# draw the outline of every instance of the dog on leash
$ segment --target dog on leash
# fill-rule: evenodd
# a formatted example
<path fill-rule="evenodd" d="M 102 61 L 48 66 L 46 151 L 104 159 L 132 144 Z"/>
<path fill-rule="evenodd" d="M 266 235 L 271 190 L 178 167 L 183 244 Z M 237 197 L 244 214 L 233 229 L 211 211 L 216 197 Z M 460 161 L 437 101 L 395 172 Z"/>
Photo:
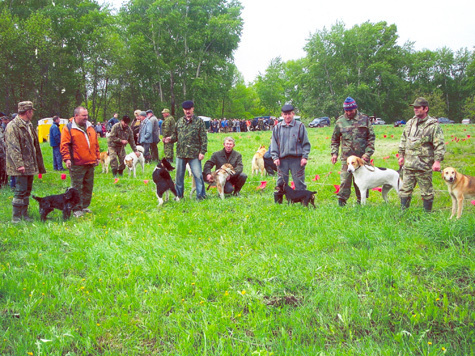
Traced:
<path fill-rule="evenodd" d="M 475 177 L 470 176 L 462 174 L 452 167 L 446 167 L 442 172 L 442 176 L 448 188 L 448 191 L 451 197 L 452 201 L 452 212 L 450 218 L 451 220 L 457 212 L 457 220 L 461 217 L 463 209 L 463 202 L 466 198 L 475 196 Z"/>
<path fill-rule="evenodd" d="M 46 221 L 47 215 L 55 209 L 61 210 L 63 213 L 63 219 L 67 220 L 70 218 L 72 210 L 80 203 L 80 196 L 78 190 L 75 188 L 67 188 L 65 193 L 56 195 L 52 195 L 44 197 L 43 198 L 32 195 L 32 199 L 33 198 L 38 201 L 39 205 L 39 210 L 41 218 L 41 221 Z"/>
<path fill-rule="evenodd" d="M 400 183 L 400 176 L 398 172 L 394 170 L 385 168 L 378 168 L 367 164 L 360 158 L 356 156 L 351 156 L 347 158 L 348 173 L 353 173 L 354 180 L 360 191 L 361 195 L 361 204 L 365 205 L 368 190 L 382 185 L 382 196 L 386 203 L 388 201 L 387 193 L 393 188 L 398 194 Z"/>
<path fill-rule="evenodd" d="M 289 204 L 292 203 L 296 203 L 300 202 L 303 206 L 308 207 L 309 202 L 315 209 L 316 207 L 314 203 L 315 199 L 315 192 L 307 190 L 295 190 L 283 181 L 275 187 L 275 190 L 285 195 L 287 200 Z"/>
<path fill-rule="evenodd" d="M 100 153 L 100 161 L 102 168 L 102 173 L 108 173 L 109 171 L 110 161 L 110 157 L 107 151 L 105 151 Z"/>
<path fill-rule="evenodd" d="M 267 151 L 265 146 L 261 145 L 255 154 L 252 159 L 252 171 L 251 171 L 253 175 L 256 174 L 261 173 L 261 176 L 264 176 L 266 171 L 265 170 L 264 159 L 264 155 Z"/>
<path fill-rule="evenodd" d="M 176 190 L 175 185 L 171 177 L 169 172 L 175 169 L 167 160 L 165 157 L 157 165 L 154 170 L 152 175 L 154 183 L 156 184 L 156 195 L 160 206 L 163 204 L 164 200 L 162 197 L 166 193 L 165 201 L 168 201 L 169 197 L 169 190 L 175 195 L 175 201 L 180 201 Z"/>
<path fill-rule="evenodd" d="M 138 145 L 136 150 L 140 153 L 138 157 L 137 156 L 134 151 L 130 153 L 124 158 L 124 162 L 129 171 L 129 178 L 130 178 L 132 171 L 133 173 L 134 178 L 136 178 L 136 166 L 140 163 L 142 167 L 142 173 L 144 173 L 144 166 L 145 162 L 144 153 L 144 149 L 143 147 Z"/>

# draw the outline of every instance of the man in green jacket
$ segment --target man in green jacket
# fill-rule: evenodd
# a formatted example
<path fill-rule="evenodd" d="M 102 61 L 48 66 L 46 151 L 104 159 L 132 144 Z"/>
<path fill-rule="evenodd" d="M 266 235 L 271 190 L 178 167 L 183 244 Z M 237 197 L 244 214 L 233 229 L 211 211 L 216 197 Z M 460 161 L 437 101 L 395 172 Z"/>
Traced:
<path fill-rule="evenodd" d="M 128 142 L 138 158 L 140 153 L 137 149 L 135 143 L 133 132 L 129 125 L 132 119 L 126 115 L 122 117 L 121 121 L 112 127 L 108 140 L 108 150 L 112 172 L 114 177 L 118 175 L 122 176 L 125 168 L 124 160 L 126 155 L 125 147 Z"/>
<path fill-rule="evenodd" d="M 196 183 L 196 189 L 197 199 L 201 200 L 206 198 L 204 183 L 202 175 L 202 168 L 201 163 L 207 150 L 207 133 L 205 125 L 202 119 L 194 115 L 194 103 L 191 101 L 184 101 L 182 106 L 185 116 L 181 117 L 177 122 L 174 130 L 171 136 L 165 137 L 164 143 L 172 143 L 177 142 L 176 153 L 177 157 L 176 162 L 176 188 L 179 198 L 183 198 L 184 188 L 184 178 L 187 162 L 190 167 Z"/>
<path fill-rule="evenodd" d="M 233 166 L 235 173 L 234 175 L 230 176 L 224 188 L 224 194 L 231 194 L 239 196 L 239 193 L 247 179 L 247 175 L 243 173 L 242 155 L 233 149 L 235 145 L 235 140 L 231 137 L 226 137 L 223 144 L 224 148 L 221 150 L 212 154 L 211 158 L 205 163 L 203 170 L 203 176 L 206 182 L 211 183 L 213 182 L 211 173 L 211 169 L 215 166 L 217 170 L 224 164 L 228 163 Z"/>
<path fill-rule="evenodd" d="M 375 135 L 369 117 L 359 112 L 357 103 L 353 98 L 348 97 L 343 104 L 344 114 L 337 119 L 331 141 L 331 161 L 333 164 L 337 163 L 339 150 L 341 145 L 341 160 L 340 189 L 338 195 L 338 202 L 339 206 L 344 206 L 351 193 L 351 186 L 353 181 L 358 204 L 361 200 L 360 191 L 354 183 L 352 174 L 347 172 L 347 157 L 354 155 L 359 157 L 369 164 L 371 157 L 375 150 Z"/>
<path fill-rule="evenodd" d="M 175 128 L 175 120 L 172 115 L 171 117 L 170 110 L 168 109 L 163 109 L 162 113 L 164 120 L 162 124 L 162 129 L 161 127 L 163 137 L 167 137 L 172 135 Z M 171 163 L 173 163 L 174 155 L 174 143 L 164 143 L 164 154 L 166 159 Z"/>
<path fill-rule="evenodd" d="M 428 115 L 429 109 L 429 102 L 424 98 L 419 96 L 412 105 L 414 108 L 414 117 L 408 121 L 402 134 L 399 146 L 399 165 L 403 167 L 403 183 L 399 193 L 402 209 L 408 208 L 410 204 L 412 193 L 416 183 L 418 183 L 420 188 L 423 201 L 423 207 L 427 212 L 431 212 L 434 198 L 434 190 L 432 184 L 432 171 L 440 171 L 440 162 L 444 159 L 445 151 L 445 146 L 443 132 L 436 119 Z"/>
<path fill-rule="evenodd" d="M 12 202 L 13 210 L 12 223 L 19 223 L 22 219 L 26 221 L 33 221 L 28 216 L 29 198 L 31 194 L 34 176 L 40 173 L 46 173 L 37 133 L 31 122 L 35 110 L 31 101 L 25 101 L 18 104 L 18 115 L 7 126 L 5 134 L 7 161 L 7 175 L 16 177 L 16 181 L 14 191 L 14 196 Z"/>

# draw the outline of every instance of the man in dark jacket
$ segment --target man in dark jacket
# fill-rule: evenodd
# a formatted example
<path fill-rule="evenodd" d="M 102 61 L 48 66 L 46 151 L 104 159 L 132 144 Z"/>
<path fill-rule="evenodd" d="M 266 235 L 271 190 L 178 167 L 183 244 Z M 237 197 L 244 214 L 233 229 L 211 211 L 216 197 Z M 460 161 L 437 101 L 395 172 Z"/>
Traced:
<path fill-rule="evenodd" d="M 19 223 L 22 219 L 26 221 L 33 221 L 28 216 L 29 198 L 31 194 L 34 176 L 40 173 L 46 173 L 37 133 L 31 122 L 35 110 L 31 101 L 26 101 L 18 103 L 18 114 L 13 121 L 7 125 L 5 134 L 7 158 L 7 175 L 16 177 L 14 195 L 12 202 L 13 210 L 12 223 Z"/>
<path fill-rule="evenodd" d="M 50 128 L 49 135 L 49 139 L 50 145 L 53 150 L 53 166 L 54 170 L 59 171 L 63 171 L 64 169 L 62 165 L 62 157 L 60 152 L 61 134 L 59 127 L 60 125 L 60 118 L 57 116 L 53 116 L 53 123 Z"/>
<path fill-rule="evenodd" d="M 229 177 L 224 188 L 224 193 L 227 194 L 239 195 L 239 193 L 247 179 L 247 175 L 243 173 L 242 155 L 233 149 L 235 145 L 235 140 L 231 137 L 225 137 L 223 145 L 224 149 L 212 154 L 211 158 L 205 163 L 203 171 L 203 177 L 206 182 L 211 183 L 213 182 L 211 173 L 211 169 L 215 166 L 217 170 L 224 164 L 229 163 L 234 167 L 235 174 Z"/>
<path fill-rule="evenodd" d="M 125 168 L 124 160 L 126 155 L 125 146 L 129 143 L 138 158 L 140 156 L 140 152 L 138 152 L 135 143 L 132 130 L 129 126 L 131 120 L 129 116 L 126 115 L 122 117 L 121 121 L 113 126 L 108 139 L 108 150 L 112 172 L 114 177 L 123 175 L 123 171 Z"/>

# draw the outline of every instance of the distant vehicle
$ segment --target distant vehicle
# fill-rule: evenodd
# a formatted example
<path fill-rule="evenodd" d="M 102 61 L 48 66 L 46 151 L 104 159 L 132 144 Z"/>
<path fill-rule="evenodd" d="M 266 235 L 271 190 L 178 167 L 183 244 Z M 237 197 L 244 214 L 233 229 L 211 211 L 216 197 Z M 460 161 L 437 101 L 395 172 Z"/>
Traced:
<path fill-rule="evenodd" d="M 462 122 L 462 124 L 467 125 L 471 124 L 471 119 L 463 119 Z"/>
<path fill-rule="evenodd" d="M 438 117 L 438 123 L 443 124 L 454 124 L 454 121 L 444 117 L 440 117 L 439 119 Z"/>
<path fill-rule="evenodd" d="M 373 125 L 385 125 L 386 123 L 385 121 L 380 118 L 376 118 L 373 122 Z"/>
<path fill-rule="evenodd" d="M 321 118 L 316 118 L 312 120 L 309 124 L 309 127 L 323 127 L 330 126 L 330 121 L 329 117 L 319 117 Z"/>
<path fill-rule="evenodd" d="M 406 121 L 402 120 L 399 120 L 394 123 L 394 127 L 398 127 L 406 124 Z"/>

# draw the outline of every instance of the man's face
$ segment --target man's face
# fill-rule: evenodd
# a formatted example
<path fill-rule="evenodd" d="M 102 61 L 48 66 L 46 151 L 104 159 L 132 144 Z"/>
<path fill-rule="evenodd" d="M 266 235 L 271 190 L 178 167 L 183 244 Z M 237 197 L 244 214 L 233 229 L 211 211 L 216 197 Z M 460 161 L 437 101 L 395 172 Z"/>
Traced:
<path fill-rule="evenodd" d="M 345 110 L 345 114 L 348 118 L 352 119 L 356 116 L 357 110 L 358 109 L 354 109 L 350 110 Z"/>
<path fill-rule="evenodd" d="M 194 107 L 192 107 L 188 109 L 183 109 L 185 117 L 188 119 L 191 119 L 193 117 L 194 111 Z"/>
<path fill-rule="evenodd" d="M 168 117 L 170 114 L 171 113 L 163 113 L 162 115 L 164 119 Z"/>
<path fill-rule="evenodd" d="M 429 109 L 428 107 L 418 106 L 414 106 L 414 113 L 416 117 L 421 118 L 421 119 L 426 117 Z"/>
<path fill-rule="evenodd" d="M 138 119 L 141 121 L 145 120 L 146 117 L 141 115 L 140 116 L 139 114 Z"/>
<path fill-rule="evenodd" d="M 127 123 L 123 120 L 120 121 L 122 127 L 124 128 L 128 127 L 128 123 Z"/>
<path fill-rule="evenodd" d="M 233 141 L 231 140 L 226 140 L 223 145 L 224 145 L 224 148 L 226 153 L 230 153 L 233 149 L 235 145 Z"/>
<path fill-rule="evenodd" d="M 24 117 L 29 121 L 31 121 L 33 117 L 34 113 L 34 110 L 30 109 L 29 111 L 28 109 L 25 113 Z"/>
<path fill-rule="evenodd" d="M 117 119 L 118 118 L 118 114 L 116 112 L 113 117 Z"/>
<path fill-rule="evenodd" d="M 153 114 L 154 113 L 147 113 L 147 118 L 151 117 Z"/>
<path fill-rule="evenodd" d="M 88 111 L 85 109 L 80 109 L 78 115 L 76 115 L 74 119 L 77 124 L 82 126 L 85 125 L 85 124 L 88 119 Z"/>
<path fill-rule="evenodd" d="M 282 117 L 283 117 L 285 122 L 288 124 L 293 120 L 294 116 L 294 111 L 290 111 L 288 112 L 282 112 Z"/>

